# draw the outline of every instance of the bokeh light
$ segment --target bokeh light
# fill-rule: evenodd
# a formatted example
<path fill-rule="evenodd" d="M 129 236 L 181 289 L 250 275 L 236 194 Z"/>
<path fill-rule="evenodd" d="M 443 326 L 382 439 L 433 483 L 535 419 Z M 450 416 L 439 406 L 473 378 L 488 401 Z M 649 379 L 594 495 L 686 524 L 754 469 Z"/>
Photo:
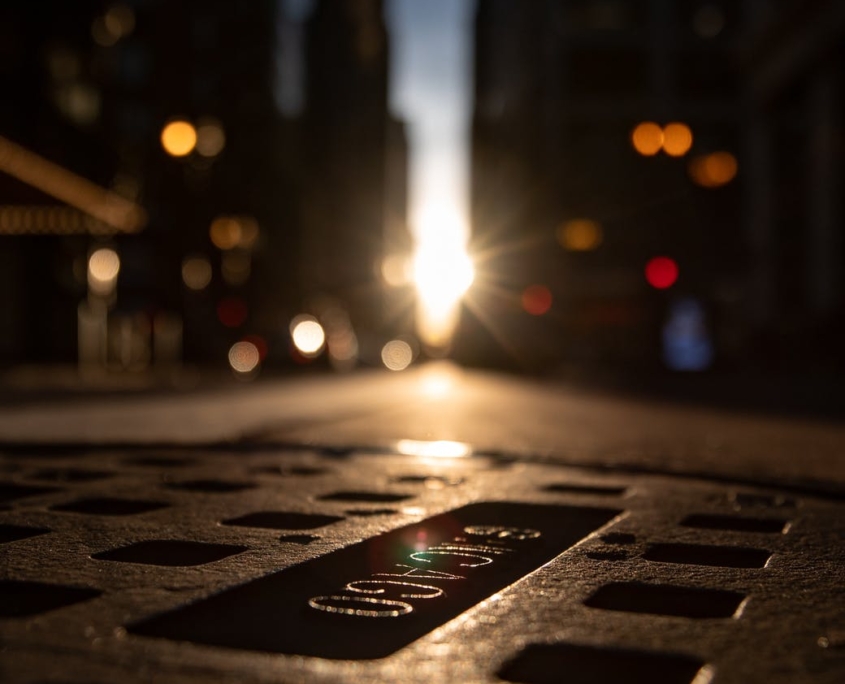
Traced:
<path fill-rule="evenodd" d="M 325 332 L 326 344 L 330 363 L 333 369 L 339 372 L 349 372 L 357 365 L 359 349 L 358 339 L 347 311 L 342 305 L 332 304 L 321 310 L 321 324 Z"/>
<path fill-rule="evenodd" d="M 98 294 L 108 294 L 114 289 L 120 268 L 120 260 L 118 254 L 112 248 L 100 248 L 91 253 L 88 262 L 88 283 L 92 291 Z"/>
<path fill-rule="evenodd" d="M 725 24 L 725 17 L 724 12 L 721 7 L 713 3 L 709 3 L 701 6 L 697 9 L 693 17 L 693 30 L 700 38 L 710 39 L 714 38 L 720 34 L 724 28 Z"/>
<path fill-rule="evenodd" d="M 221 273 L 224 279 L 229 285 L 240 286 L 247 282 L 251 274 L 252 268 L 250 254 L 240 251 L 231 251 L 223 254 L 221 261 Z"/>
<path fill-rule="evenodd" d="M 225 146 L 226 142 L 225 132 L 220 122 L 214 119 L 204 119 L 198 122 L 196 133 L 197 137 L 196 144 L 196 149 L 199 154 L 205 157 L 210 158 L 214 157 L 221 153 Z"/>
<path fill-rule="evenodd" d="M 248 316 L 248 308 L 246 304 L 242 299 L 235 297 L 226 297 L 218 303 L 217 310 L 218 319 L 223 326 L 230 328 L 235 328 L 239 327 L 245 323 Z"/>
<path fill-rule="evenodd" d="M 648 284 L 657 289 L 667 289 L 674 285 L 678 278 L 679 274 L 679 269 L 677 263 L 671 258 L 664 256 L 657 256 L 648 261 L 645 268 L 645 276 Z"/>
<path fill-rule="evenodd" d="M 693 137 L 691 129 L 685 123 L 673 122 L 666 125 L 663 130 L 663 149 L 667 155 L 675 157 L 680 157 L 685 155 L 691 149 L 693 142 Z"/>
<path fill-rule="evenodd" d="M 114 45 L 121 39 L 130 35 L 135 27 L 135 14 L 131 7 L 123 3 L 118 3 L 111 6 L 104 15 L 95 19 L 91 28 L 91 32 L 94 42 L 103 47 L 110 47 Z"/>
<path fill-rule="evenodd" d="M 691 179 L 699 186 L 710 189 L 718 188 L 728 184 L 734 179 L 738 171 L 738 162 L 734 155 L 726 151 L 718 151 L 707 155 L 696 157 L 690 161 L 688 169 Z"/>
<path fill-rule="evenodd" d="M 222 216 L 214 219 L 211 224 L 209 230 L 210 239 L 215 246 L 221 250 L 227 250 L 235 248 L 240 242 L 242 233 L 240 222 L 232 217 Z"/>
<path fill-rule="evenodd" d="M 239 374 L 250 374 L 256 370 L 261 360 L 261 356 L 258 347 L 252 342 L 244 340 L 236 343 L 231 347 L 228 353 L 229 364 L 234 371 Z"/>
<path fill-rule="evenodd" d="M 390 287 L 401 287 L 409 284 L 412 280 L 412 267 L 407 257 L 400 254 L 392 254 L 384 258 L 381 265 L 381 273 L 384 280 Z"/>
<path fill-rule="evenodd" d="M 381 353 L 382 361 L 387 369 L 394 371 L 400 371 L 404 370 L 413 362 L 414 352 L 410 344 L 403 340 L 398 339 L 390 341 L 383 346 Z"/>
<path fill-rule="evenodd" d="M 236 218 L 240 228 L 240 238 L 238 246 L 244 249 L 250 249 L 255 246 L 260 233 L 258 223 L 255 219 L 249 216 L 240 216 Z"/>
<path fill-rule="evenodd" d="M 291 339 L 297 351 L 307 358 L 312 358 L 318 356 L 322 351 L 325 345 L 326 339 L 325 331 L 320 323 L 312 316 L 304 314 L 296 317 L 291 321 L 290 327 Z"/>
<path fill-rule="evenodd" d="M 662 128 L 657 124 L 653 122 L 644 122 L 637 125 L 632 132 L 631 137 L 631 141 L 636 151 L 643 156 L 655 156 L 661 149 L 664 142 L 664 133 Z"/>
<path fill-rule="evenodd" d="M 565 222 L 558 228 L 557 235 L 558 241 L 563 248 L 569 251 L 584 252 L 595 250 L 600 246 L 603 240 L 603 233 L 601 225 L 596 221 L 584 218 L 577 218 Z"/>
<path fill-rule="evenodd" d="M 255 245 L 260 233 L 257 221 L 249 216 L 233 216 L 221 215 L 214 219 L 209 228 L 209 236 L 213 244 L 222 251 L 231 250 L 237 247 L 249 250 Z"/>
<path fill-rule="evenodd" d="M 190 289 L 196 291 L 200 291 L 206 288 L 210 284 L 212 277 L 212 268 L 208 259 L 200 255 L 185 258 L 182 265 L 182 278 L 185 285 Z"/>
<path fill-rule="evenodd" d="M 671 303 L 668 318 L 662 329 L 663 353 L 663 360 L 670 369 L 678 371 L 702 371 L 711 366 L 714 356 L 714 348 L 709 332 L 704 308 L 699 301 L 693 298 L 684 298 Z"/>
<path fill-rule="evenodd" d="M 160 138 L 162 146 L 169 155 L 176 157 L 182 157 L 191 153 L 195 147 L 197 142 L 197 133 L 193 125 L 187 121 L 183 120 L 174 120 L 165 125 L 162 130 Z"/>
<path fill-rule="evenodd" d="M 134 12 L 129 5 L 122 3 L 117 3 L 109 8 L 104 16 L 104 20 L 108 29 L 121 37 L 126 37 L 133 32 L 135 25 L 135 17 Z"/>
<path fill-rule="evenodd" d="M 541 285 L 531 285 L 524 290 L 521 297 L 522 308 L 528 313 L 535 316 L 540 316 L 546 314 L 551 308 L 553 301 L 552 294 L 548 287 Z"/>

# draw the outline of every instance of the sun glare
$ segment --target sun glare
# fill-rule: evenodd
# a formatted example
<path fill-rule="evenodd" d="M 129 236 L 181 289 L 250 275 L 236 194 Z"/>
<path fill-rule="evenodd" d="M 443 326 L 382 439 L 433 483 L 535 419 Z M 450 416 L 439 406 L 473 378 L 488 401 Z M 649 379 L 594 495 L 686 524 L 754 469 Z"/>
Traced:
<path fill-rule="evenodd" d="M 418 305 L 417 326 L 423 341 L 433 347 L 444 347 L 448 345 L 456 327 L 460 301 L 474 280 L 474 267 L 465 247 L 466 228 L 457 211 L 444 206 L 430 205 L 422 212 L 416 224 L 416 247 L 413 263 L 413 280 L 417 291 Z"/>
<path fill-rule="evenodd" d="M 426 441 L 403 439 L 398 442 L 396 447 L 400 454 L 411 456 L 415 456 L 423 458 L 463 458 L 472 455 L 472 448 L 466 443 L 448 440 Z"/>

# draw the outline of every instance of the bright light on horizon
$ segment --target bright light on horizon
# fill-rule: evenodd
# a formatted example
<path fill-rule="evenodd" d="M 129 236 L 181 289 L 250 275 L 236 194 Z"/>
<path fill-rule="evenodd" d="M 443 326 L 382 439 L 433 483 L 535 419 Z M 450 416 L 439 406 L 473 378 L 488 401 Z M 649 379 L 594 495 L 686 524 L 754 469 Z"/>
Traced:
<path fill-rule="evenodd" d="M 390 92 L 390 109 L 406 123 L 410 157 L 409 180 L 410 228 L 415 241 L 411 278 L 417 289 L 417 326 L 419 337 L 430 350 L 443 353 L 447 350 L 457 323 L 460 298 L 473 281 L 473 266 L 465 250 L 469 234 L 468 211 L 469 130 L 472 104 L 472 32 L 475 10 L 475 0 L 391 0 L 385 4 L 386 19 L 391 33 L 392 54 Z"/>
<path fill-rule="evenodd" d="M 447 348 L 457 325 L 460 301 L 474 280 L 474 268 L 465 246 L 468 230 L 458 211 L 444 204 L 427 204 L 418 215 L 414 225 L 416 244 L 412 271 L 418 299 L 417 323 L 418 331 L 424 342 L 433 348 Z"/>

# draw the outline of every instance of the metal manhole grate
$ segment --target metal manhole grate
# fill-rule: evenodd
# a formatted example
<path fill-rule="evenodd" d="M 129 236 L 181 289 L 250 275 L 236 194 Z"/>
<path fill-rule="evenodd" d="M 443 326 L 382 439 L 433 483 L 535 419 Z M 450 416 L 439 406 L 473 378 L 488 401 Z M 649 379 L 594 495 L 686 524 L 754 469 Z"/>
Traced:
<path fill-rule="evenodd" d="M 485 458 L 430 459 L 351 450 L 267 449 L 234 453 L 151 450 L 51 451 L 3 455 L 0 488 L 0 673 L 4 682 L 229 681 L 579 681 L 730 682 L 845 682 L 842 630 L 845 625 L 845 517 L 841 500 L 666 476 L 600 473 L 549 464 Z"/>

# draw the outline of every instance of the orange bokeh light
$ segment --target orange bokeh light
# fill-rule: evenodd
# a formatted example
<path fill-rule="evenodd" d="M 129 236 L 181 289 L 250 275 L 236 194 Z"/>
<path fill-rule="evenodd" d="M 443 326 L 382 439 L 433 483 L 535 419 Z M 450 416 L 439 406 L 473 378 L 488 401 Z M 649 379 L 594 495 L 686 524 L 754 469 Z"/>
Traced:
<path fill-rule="evenodd" d="M 703 156 L 692 159 L 689 165 L 689 174 L 693 181 L 701 187 L 712 189 L 721 187 L 731 182 L 738 173 L 738 163 L 736 157 L 729 152 L 719 151 Z"/>
<path fill-rule="evenodd" d="M 197 132 L 193 125 L 187 121 L 183 120 L 174 120 L 165 125 L 162 130 L 160 138 L 162 146 L 169 155 L 176 157 L 182 157 L 191 153 L 195 147 L 197 142 Z"/>
<path fill-rule="evenodd" d="M 663 148 L 667 155 L 674 157 L 680 157 L 686 154 L 691 149 L 693 142 L 693 137 L 691 129 L 685 123 L 674 122 L 666 125 L 663 130 Z"/>
<path fill-rule="evenodd" d="M 657 124 L 653 122 L 644 122 L 637 125 L 632 132 L 631 137 L 631 141 L 636 151 L 643 156 L 653 156 L 657 154 L 663 146 L 664 140 L 664 133 L 662 128 Z"/>
<path fill-rule="evenodd" d="M 601 226 L 597 221 L 584 218 L 578 218 L 567 221 L 558 228 L 557 237 L 561 246 L 570 251 L 583 252 L 592 251 L 599 247 L 603 239 L 603 234 Z"/>
<path fill-rule="evenodd" d="M 217 217 L 211 224 L 209 231 L 210 238 L 213 244 L 218 248 L 222 250 L 229 250 L 235 248 L 241 242 L 242 231 L 240 223 L 235 219 L 231 217 Z"/>

